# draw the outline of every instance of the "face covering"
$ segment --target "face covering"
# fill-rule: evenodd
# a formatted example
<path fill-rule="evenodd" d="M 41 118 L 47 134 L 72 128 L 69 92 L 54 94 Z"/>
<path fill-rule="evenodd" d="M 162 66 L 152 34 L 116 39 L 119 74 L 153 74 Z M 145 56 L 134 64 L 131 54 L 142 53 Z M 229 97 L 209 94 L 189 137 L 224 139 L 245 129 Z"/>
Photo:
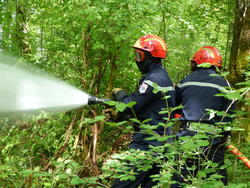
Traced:
<path fill-rule="evenodd" d="M 135 58 L 137 66 L 141 73 L 144 74 L 148 73 L 150 68 L 153 65 L 151 64 L 156 64 L 161 63 L 161 59 L 160 58 L 156 58 L 152 56 L 149 52 L 138 49 L 136 49 L 135 52 Z"/>
<path fill-rule="evenodd" d="M 151 60 L 149 59 L 144 59 L 143 61 L 139 62 L 136 61 L 137 66 L 141 73 L 144 74 L 148 73 L 149 69 L 151 65 Z"/>

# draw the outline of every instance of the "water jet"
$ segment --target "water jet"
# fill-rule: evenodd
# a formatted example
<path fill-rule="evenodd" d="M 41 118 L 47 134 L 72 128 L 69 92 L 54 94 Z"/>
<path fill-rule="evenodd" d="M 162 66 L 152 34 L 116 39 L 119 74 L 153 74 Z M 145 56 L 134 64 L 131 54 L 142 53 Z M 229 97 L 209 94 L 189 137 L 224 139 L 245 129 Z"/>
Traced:
<path fill-rule="evenodd" d="M 23 67 L 16 66 L 22 64 L 18 59 L 0 54 L 0 112 L 15 112 L 26 111 L 48 110 L 54 112 L 60 112 L 87 105 L 105 103 L 106 99 L 100 99 L 96 97 L 92 96 L 69 84 L 60 80 L 55 78 L 47 73 L 42 73 L 39 69 L 32 67 L 28 69 Z"/>

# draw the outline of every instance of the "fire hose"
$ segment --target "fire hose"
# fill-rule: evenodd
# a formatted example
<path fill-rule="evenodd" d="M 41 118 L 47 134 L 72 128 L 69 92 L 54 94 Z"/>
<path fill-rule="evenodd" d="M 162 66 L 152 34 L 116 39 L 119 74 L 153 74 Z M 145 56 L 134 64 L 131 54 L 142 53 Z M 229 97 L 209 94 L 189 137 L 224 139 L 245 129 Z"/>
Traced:
<path fill-rule="evenodd" d="M 244 156 L 242 152 L 239 151 L 239 149 L 237 149 L 234 145 L 230 144 L 231 145 L 227 145 L 226 148 L 228 148 L 231 153 L 237 156 L 237 158 L 243 162 L 245 166 L 249 168 L 250 170 L 250 160 L 246 157 Z M 174 116 L 175 118 L 179 119 L 181 118 L 181 114 L 175 113 Z"/>
<path fill-rule="evenodd" d="M 247 166 L 250 170 L 250 160 L 246 157 L 243 155 L 244 154 L 240 152 L 239 149 L 237 149 L 234 145 L 230 144 L 232 145 L 228 145 L 226 146 L 232 154 L 236 155 L 238 159 L 242 161 L 246 167 Z"/>

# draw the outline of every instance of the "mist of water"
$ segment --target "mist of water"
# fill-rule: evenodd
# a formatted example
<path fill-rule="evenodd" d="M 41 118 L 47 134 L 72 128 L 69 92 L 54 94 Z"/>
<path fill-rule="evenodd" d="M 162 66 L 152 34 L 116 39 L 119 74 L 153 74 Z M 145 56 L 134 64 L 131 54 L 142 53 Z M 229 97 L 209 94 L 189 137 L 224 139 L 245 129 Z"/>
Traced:
<path fill-rule="evenodd" d="M 11 57 L 0 55 L 0 112 L 10 112 L 43 110 L 56 111 L 56 112 L 69 110 L 78 107 L 82 106 L 87 105 L 88 101 L 89 95 L 82 91 L 64 82 L 54 78 L 47 74 L 43 74 L 37 69 L 32 68 L 32 72 L 26 68 L 21 68 L 17 66 L 19 60 Z"/>

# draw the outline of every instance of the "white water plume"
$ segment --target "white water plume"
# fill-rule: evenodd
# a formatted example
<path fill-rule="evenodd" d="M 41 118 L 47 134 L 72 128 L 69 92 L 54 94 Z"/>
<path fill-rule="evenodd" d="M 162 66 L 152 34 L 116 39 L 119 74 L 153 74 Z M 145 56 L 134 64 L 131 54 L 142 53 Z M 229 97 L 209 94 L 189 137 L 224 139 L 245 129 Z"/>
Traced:
<path fill-rule="evenodd" d="M 63 111 L 82 106 L 87 105 L 88 101 L 89 95 L 78 89 L 66 83 L 45 74 L 41 74 L 39 70 L 33 68 L 32 72 L 23 68 L 18 68 L 13 65 L 17 64 L 18 60 L 14 58 L 11 58 L 6 56 L 0 55 L 0 112 L 25 111 L 44 110 L 57 111 Z"/>

